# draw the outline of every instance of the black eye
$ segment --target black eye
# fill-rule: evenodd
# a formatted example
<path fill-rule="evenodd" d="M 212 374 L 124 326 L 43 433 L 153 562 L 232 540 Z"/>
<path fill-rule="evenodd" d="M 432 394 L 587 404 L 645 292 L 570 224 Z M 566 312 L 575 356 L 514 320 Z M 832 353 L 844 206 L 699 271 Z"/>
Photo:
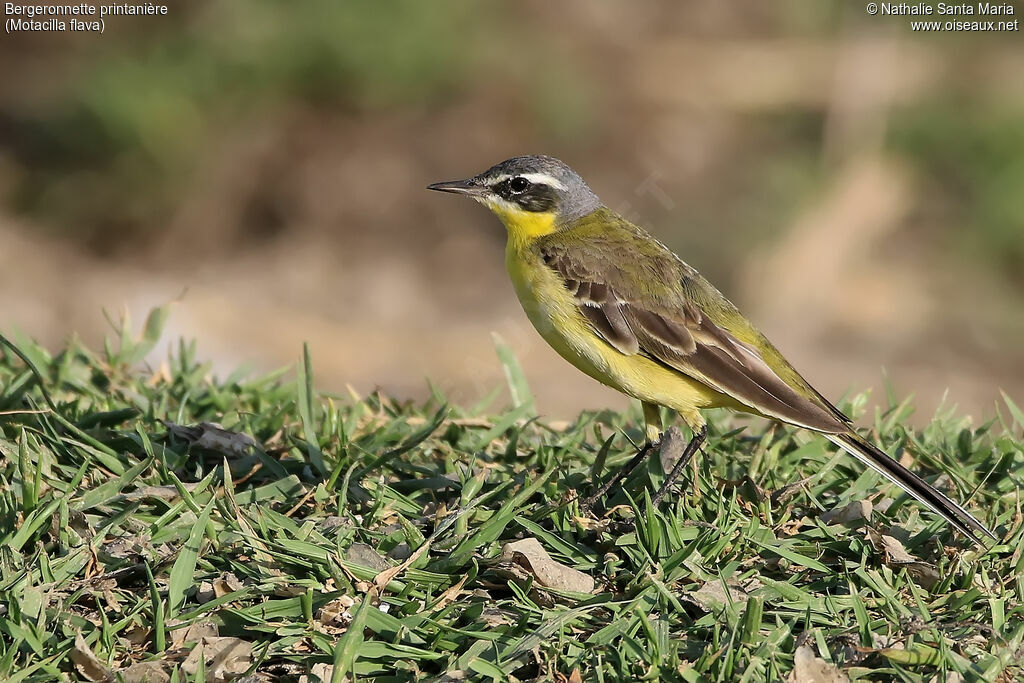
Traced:
<path fill-rule="evenodd" d="M 519 194 L 525 191 L 529 188 L 530 184 L 528 180 L 522 177 L 515 177 L 509 181 L 509 188 L 513 194 Z"/>

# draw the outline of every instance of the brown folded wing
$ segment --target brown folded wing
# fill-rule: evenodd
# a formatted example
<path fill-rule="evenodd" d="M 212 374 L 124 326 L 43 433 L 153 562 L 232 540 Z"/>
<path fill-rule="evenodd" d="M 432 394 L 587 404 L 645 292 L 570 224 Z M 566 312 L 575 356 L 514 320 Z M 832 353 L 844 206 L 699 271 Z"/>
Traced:
<path fill-rule="evenodd" d="M 601 250 L 589 250 L 583 245 L 563 245 L 542 245 L 539 250 L 542 260 L 561 277 L 596 334 L 621 353 L 628 355 L 643 354 L 669 368 L 695 379 L 765 415 L 824 432 L 845 432 L 849 420 L 812 388 L 776 353 L 769 361 L 786 364 L 781 374 L 800 380 L 799 386 L 791 386 L 753 344 L 743 342 L 727 329 L 704 314 L 694 299 L 716 297 L 715 305 L 736 311 L 718 292 L 704 282 L 699 275 L 667 250 L 648 256 L 650 262 L 633 266 L 646 277 L 668 277 L 676 280 L 678 287 L 659 283 L 640 292 L 628 291 L 623 270 L 624 262 L 615 257 L 616 252 L 628 258 L 629 249 L 610 249 L 606 242 Z"/>

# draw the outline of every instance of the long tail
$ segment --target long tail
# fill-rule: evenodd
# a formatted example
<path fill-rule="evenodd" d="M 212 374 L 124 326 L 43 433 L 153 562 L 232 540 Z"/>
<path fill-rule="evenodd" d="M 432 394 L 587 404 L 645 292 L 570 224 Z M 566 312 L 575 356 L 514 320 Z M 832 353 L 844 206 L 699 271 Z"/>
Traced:
<path fill-rule="evenodd" d="M 887 478 L 942 517 L 955 528 L 983 548 L 987 546 L 977 534 L 996 540 L 996 536 L 964 508 L 943 494 L 871 443 L 853 432 L 841 434 L 822 434 L 830 440 Z"/>

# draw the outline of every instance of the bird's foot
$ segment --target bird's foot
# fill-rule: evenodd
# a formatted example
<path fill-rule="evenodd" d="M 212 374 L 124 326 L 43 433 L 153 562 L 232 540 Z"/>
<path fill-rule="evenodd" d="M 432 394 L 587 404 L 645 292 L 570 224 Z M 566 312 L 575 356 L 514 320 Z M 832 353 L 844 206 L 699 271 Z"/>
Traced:
<path fill-rule="evenodd" d="M 707 428 L 703 427 L 697 431 L 689 442 L 685 443 L 682 433 L 677 427 L 671 427 L 656 440 L 647 442 L 625 466 L 616 472 L 590 496 L 580 502 L 580 509 L 583 514 L 589 514 L 596 502 L 631 472 L 642 461 L 655 452 L 659 453 L 663 469 L 669 471 L 665 480 L 652 499 L 653 507 L 658 506 L 680 475 L 683 469 L 707 439 Z"/>
<path fill-rule="evenodd" d="M 624 478 L 641 462 L 654 452 L 659 449 L 662 439 L 648 441 L 626 465 L 618 470 L 592 494 L 580 502 L 580 511 L 588 514 L 596 502 Z"/>
<path fill-rule="evenodd" d="M 677 427 L 670 428 L 662 440 L 661 453 L 661 460 L 664 470 L 671 466 L 664 482 L 652 499 L 652 505 L 656 508 L 678 478 L 686 464 L 690 461 L 707 438 L 707 430 L 706 426 L 695 432 L 693 438 L 683 447 L 683 435 Z"/>

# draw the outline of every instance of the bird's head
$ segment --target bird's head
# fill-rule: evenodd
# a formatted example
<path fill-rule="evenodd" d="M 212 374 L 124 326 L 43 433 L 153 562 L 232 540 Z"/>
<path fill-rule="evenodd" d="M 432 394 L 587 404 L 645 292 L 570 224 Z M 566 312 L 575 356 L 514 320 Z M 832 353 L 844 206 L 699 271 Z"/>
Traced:
<path fill-rule="evenodd" d="M 601 201 L 578 174 L 560 160 L 545 155 L 531 155 L 508 159 L 475 176 L 462 180 L 442 182 L 429 185 L 427 189 L 466 195 L 485 205 L 501 219 L 512 236 L 531 238 L 548 234 L 601 207 Z"/>

